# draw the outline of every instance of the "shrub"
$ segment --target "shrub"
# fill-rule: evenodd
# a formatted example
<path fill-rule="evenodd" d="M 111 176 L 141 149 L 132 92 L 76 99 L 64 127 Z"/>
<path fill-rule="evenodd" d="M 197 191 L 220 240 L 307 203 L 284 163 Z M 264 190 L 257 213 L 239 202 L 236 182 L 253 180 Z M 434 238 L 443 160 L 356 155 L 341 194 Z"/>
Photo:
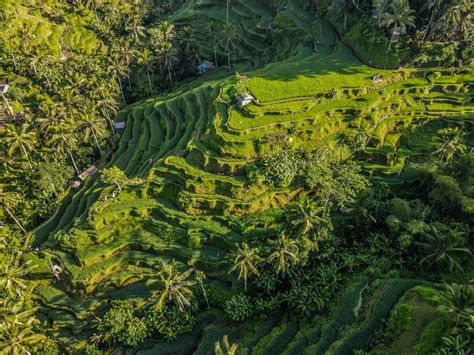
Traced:
<path fill-rule="evenodd" d="M 159 310 L 152 308 L 148 310 L 145 317 L 147 326 L 149 327 L 150 331 L 155 333 L 161 336 L 165 339 L 169 341 L 184 333 L 191 331 L 196 321 L 196 317 L 191 312 L 185 311 L 180 311 L 178 307 L 173 306 L 171 307 L 166 307 L 161 310 Z"/>
<path fill-rule="evenodd" d="M 441 77 L 441 73 L 438 71 L 431 71 L 426 75 L 426 79 L 431 83 L 433 83 Z"/>
<path fill-rule="evenodd" d="M 145 321 L 134 314 L 135 300 L 121 300 L 119 301 L 112 301 L 112 305 L 105 315 L 99 330 L 103 333 L 105 340 L 110 339 L 114 342 L 120 342 L 128 346 L 135 346 L 141 343 L 147 337 L 149 332 Z"/>
<path fill-rule="evenodd" d="M 280 188 L 289 186 L 295 177 L 301 166 L 301 162 L 294 152 L 278 152 L 280 153 L 270 154 L 263 157 L 256 162 L 246 166 L 246 174 L 250 182 L 257 184 L 266 184 L 275 187 Z"/>
<path fill-rule="evenodd" d="M 249 296 L 243 294 L 239 294 L 233 296 L 230 300 L 226 302 L 225 307 L 225 312 L 229 317 L 231 319 L 235 321 L 243 321 L 246 319 L 250 318 L 254 310 Z"/>

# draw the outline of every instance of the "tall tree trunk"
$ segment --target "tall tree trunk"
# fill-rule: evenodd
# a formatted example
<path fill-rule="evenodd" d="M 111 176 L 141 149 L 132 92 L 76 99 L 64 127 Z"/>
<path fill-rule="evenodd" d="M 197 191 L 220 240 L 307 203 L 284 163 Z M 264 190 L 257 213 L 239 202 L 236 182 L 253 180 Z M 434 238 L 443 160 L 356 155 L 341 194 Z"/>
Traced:
<path fill-rule="evenodd" d="M 3 93 L 1 94 L 4 101 L 12 116 L 14 115 L 14 112 L 7 99 L 5 95 Z"/>
<path fill-rule="evenodd" d="M 149 86 L 150 92 L 150 96 L 151 98 L 152 89 L 152 85 L 151 80 L 149 67 L 147 65 L 147 74 Z"/>
<path fill-rule="evenodd" d="M 101 111 L 105 117 L 109 124 L 111 128 L 111 130 L 115 135 L 116 133 L 116 131 L 112 121 L 110 118 L 110 117 L 106 109 L 101 109 Z"/>
<path fill-rule="evenodd" d="M 168 71 L 169 79 L 171 84 L 173 83 L 172 79 L 171 70 L 171 66 L 169 62 L 168 65 Z"/>
<path fill-rule="evenodd" d="M 127 104 L 126 101 L 124 94 L 123 87 L 122 88 L 122 83 L 119 76 L 118 77 L 117 76 L 120 88 L 122 98 L 125 105 Z"/>
<path fill-rule="evenodd" d="M 230 57 L 230 50 L 229 48 L 227 52 L 228 62 L 228 67 L 230 70 L 230 62 L 231 64 Z"/>
<path fill-rule="evenodd" d="M 79 171 L 76 164 L 72 154 L 68 149 L 68 153 L 70 157 L 74 167 L 77 174 L 79 174 Z"/>
<path fill-rule="evenodd" d="M 227 0 L 227 4 L 226 17 L 226 23 L 228 26 L 229 20 L 229 6 L 230 0 Z"/>
<path fill-rule="evenodd" d="M 99 144 L 95 131 L 92 128 L 92 133 L 96 144 L 98 148 L 101 155 L 102 155 L 102 151 Z"/>
<path fill-rule="evenodd" d="M 217 55 L 216 42 L 214 38 L 214 46 L 213 44 L 214 50 L 214 54 L 215 64 L 216 68 L 218 66 L 217 59 Z"/>
<path fill-rule="evenodd" d="M 26 150 L 23 146 L 21 146 L 21 150 L 24 155 L 26 156 L 30 169 L 33 170 L 33 168 L 31 162 L 29 158 L 29 156 Z"/>
<path fill-rule="evenodd" d="M 422 40 L 423 41 L 425 41 L 426 38 L 430 29 L 432 21 L 434 17 L 434 8 L 433 10 L 430 17 L 429 22 L 427 26 L 426 32 L 425 30 Z"/>
<path fill-rule="evenodd" d="M 200 285 L 203 292 L 203 294 L 207 304 L 207 307 L 210 308 L 210 307 L 206 291 L 205 290 L 204 285 L 202 281 L 200 281 Z"/>
<path fill-rule="evenodd" d="M 7 213 L 14 221 L 23 232 L 24 233 L 26 234 L 27 232 L 25 229 L 21 224 L 15 217 L 11 211 L 10 212 L 9 208 L 5 208 L 5 209 Z"/>
<path fill-rule="evenodd" d="M 348 11 L 344 10 L 344 32 L 348 31 L 347 30 L 347 12 Z"/>

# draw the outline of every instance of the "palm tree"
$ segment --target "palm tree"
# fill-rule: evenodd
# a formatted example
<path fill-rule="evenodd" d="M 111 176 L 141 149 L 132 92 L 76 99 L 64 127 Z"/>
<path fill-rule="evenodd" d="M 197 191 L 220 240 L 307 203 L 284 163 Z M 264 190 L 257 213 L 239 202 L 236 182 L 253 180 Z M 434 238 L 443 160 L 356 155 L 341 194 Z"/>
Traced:
<path fill-rule="evenodd" d="M 463 270 L 458 261 L 458 255 L 472 255 L 470 248 L 462 246 L 464 241 L 463 234 L 457 230 L 451 230 L 444 227 L 431 224 L 427 230 L 420 233 L 423 240 L 414 242 L 419 247 L 425 255 L 420 261 L 421 264 L 428 263 L 427 268 L 428 270 L 438 263 L 447 263 L 448 268 L 451 272 L 455 268 L 462 271 Z M 441 232 L 440 228 L 444 229 Z"/>
<path fill-rule="evenodd" d="M 237 354 L 238 346 L 238 344 L 234 344 L 230 345 L 227 334 L 225 335 L 222 340 L 223 341 L 217 341 L 215 344 L 215 355 L 233 355 Z"/>
<path fill-rule="evenodd" d="M 387 9 L 389 4 L 389 0 L 374 0 L 372 1 L 373 7 L 373 17 L 376 21 L 378 26 L 382 28 L 383 15 L 386 11 Z"/>
<path fill-rule="evenodd" d="M 141 20 L 139 16 L 132 16 L 125 28 L 125 29 L 131 33 L 134 39 L 135 43 L 137 43 L 140 41 L 140 37 L 146 37 L 146 31 L 145 33 L 146 28 L 142 25 L 141 24 Z"/>
<path fill-rule="evenodd" d="M 178 60 L 177 55 L 177 51 L 173 46 L 171 42 L 164 42 L 162 45 L 160 54 L 164 65 L 167 69 L 170 83 L 173 83 L 172 76 L 172 67 Z"/>
<path fill-rule="evenodd" d="M 146 70 L 148 80 L 149 88 L 150 97 L 153 91 L 151 77 L 151 73 L 155 67 L 154 66 L 154 61 L 155 59 L 152 52 L 148 49 L 144 49 L 144 51 L 140 54 L 139 61 L 140 65 Z"/>
<path fill-rule="evenodd" d="M 175 26 L 167 21 L 162 21 L 164 22 L 161 22 L 158 28 L 159 29 L 161 34 L 162 42 L 171 42 L 176 36 Z"/>
<path fill-rule="evenodd" d="M 383 18 L 382 25 L 387 27 L 391 27 L 394 29 L 399 28 L 401 33 L 406 33 L 407 27 L 415 27 L 414 20 L 415 22 L 414 10 L 410 8 L 410 6 L 407 0 L 392 0 L 389 6 L 390 12 L 383 14 Z"/>
<path fill-rule="evenodd" d="M 463 154 L 466 150 L 466 146 L 464 142 L 465 133 L 459 129 L 459 126 L 454 128 L 445 128 L 438 131 L 438 135 L 434 138 L 436 150 L 433 154 L 438 154 L 441 162 L 449 163 L 455 156 Z"/>
<path fill-rule="evenodd" d="M 33 316 L 37 309 L 35 308 L 24 310 L 25 307 L 23 302 L 12 304 L 9 308 L 10 313 L 0 313 L 0 353 L 16 355 L 33 353 L 45 339 L 43 335 L 35 332 L 34 326 L 40 322 Z"/>
<path fill-rule="evenodd" d="M 4 191 L 3 186 L 4 185 L 0 185 L 0 206 L 2 206 L 5 211 L 10 217 L 15 222 L 22 232 L 26 234 L 27 232 L 25 229 L 15 216 L 14 217 L 13 210 L 14 208 L 17 204 L 21 197 L 20 195 L 14 192 L 8 191 Z"/>
<path fill-rule="evenodd" d="M 307 199 L 304 203 L 299 203 L 291 207 L 290 208 L 287 214 L 288 221 L 297 234 L 301 234 L 304 235 L 309 234 L 320 238 L 324 238 L 328 230 L 332 228 L 330 220 L 327 216 L 325 208 Z"/>
<path fill-rule="evenodd" d="M 190 298 L 193 294 L 191 288 L 196 282 L 190 279 L 193 269 L 191 268 L 181 273 L 177 268 L 175 261 L 173 259 L 173 262 L 169 263 L 162 261 L 159 271 L 160 280 L 163 286 L 159 299 L 156 305 L 161 308 L 169 301 L 171 301 L 178 305 L 179 309 L 182 310 L 186 307 L 191 305 Z"/>
<path fill-rule="evenodd" d="M 458 325 L 461 318 L 468 318 L 469 314 L 473 314 L 474 310 L 474 286 L 470 285 L 461 285 L 455 283 L 451 284 L 445 284 L 446 291 L 442 294 L 444 301 L 443 308 L 447 310 L 450 313 L 456 316 L 456 329 Z"/>
<path fill-rule="evenodd" d="M 1 94 L 2 98 L 5 103 L 5 104 L 10 112 L 10 113 L 13 117 L 14 113 L 13 109 L 9 103 L 7 98 L 3 92 L 1 92 Z"/>
<path fill-rule="evenodd" d="M 227 60 L 228 67 L 230 70 L 231 60 L 230 54 L 231 50 L 235 48 L 235 44 L 234 41 L 237 35 L 234 26 L 227 24 L 225 24 L 223 30 L 224 28 L 224 35 L 225 45 L 224 47 L 227 52 L 228 62 Z"/>
<path fill-rule="evenodd" d="M 118 81 L 120 89 L 121 94 L 124 104 L 127 104 L 125 99 L 123 87 L 122 83 L 121 78 L 124 77 L 128 76 L 129 70 L 127 66 L 123 64 L 120 58 L 117 54 L 113 55 L 112 55 L 110 59 L 110 63 L 107 69 L 107 72 L 113 79 Z"/>
<path fill-rule="evenodd" d="M 238 270 L 238 279 L 244 278 L 244 287 L 247 291 L 247 281 L 250 276 L 254 274 L 258 276 L 259 274 L 257 267 L 262 261 L 262 258 L 257 254 L 259 253 L 258 249 L 251 249 L 244 241 L 241 246 L 240 246 L 233 252 L 232 256 L 234 260 L 234 264 L 228 273 Z"/>
<path fill-rule="evenodd" d="M 206 277 L 205 273 L 202 271 L 195 269 L 195 279 L 200 285 L 202 291 L 208 308 L 210 308 L 210 306 L 207 295 L 204 285 L 204 281 Z"/>
<path fill-rule="evenodd" d="M 4 261 L 0 264 L 0 292 L 5 295 L 5 294 L 13 298 L 18 297 L 22 298 L 22 292 L 27 289 L 27 285 L 23 279 L 27 275 L 36 267 L 36 265 L 32 265 L 32 261 L 30 260 L 24 263 L 17 263 L 17 262 L 12 254 L 8 260 Z"/>
<path fill-rule="evenodd" d="M 449 40 L 451 39 L 458 33 L 461 35 L 462 39 L 467 39 L 472 31 L 473 24 L 472 23 L 472 14 L 471 5 L 470 1 L 466 0 L 453 0 L 446 8 L 440 20 L 441 20 L 443 31 L 446 35 L 445 37 Z"/>
<path fill-rule="evenodd" d="M 214 62 L 216 66 L 218 66 L 217 57 L 217 44 L 219 29 L 218 23 L 216 21 L 212 20 L 208 25 L 208 34 L 213 43 L 214 58 Z"/>
<path fill-rule="evenodd" d="M 93 108 L 104 116 L 109 123 L 111 128 L 112 132 L 116 132 L 115 131 L 114 125 L 111 118 L 111 114 L 115 114 L 118 108 L 118 104 L 112 93 L 112 88 L 108 87 L 105 85 L 100 85 L 97 89 L 92 92 L 91 97 L 93 101 Z"/>
<path fill-rule="evenodd" d="M 103 120 L 93 115 L 88 115 L 90 114 L 83 113 L 81 116 L 78 129 L 84 133 L 83 137 L 85 142 L 89 142 L 88 141 L 91 135 L 93 136 L 95 142 L 98 149 L 101 154 L 102 152 L 97 136 L 102 137 L 104 134 Z"/>
<path fill-rule="evenodd" d="M 423 36 L 423 41 L 425 40 L 429 32 L 432 27 L 433 22 L 440 9 L 443 0 L 427 0 L 426 4 L 425 2 L 424 8 L 430 13 L 428 24 Z"/>
<path fill-rule="evenodd" d="M 36 134 L 34 130 L 30 130 L 30 126 L 28 124 L 24 124 L 20 126 L 14 125 L 8 125 L 3 138 L 5 143 L 7 147 L 7 151 L 9 156 L 13 156 L 17 151 L 20 151 L 22 155 L 26 157 L 30 167 L 30 169 L 33 169 L 28 153 L 34 151 L 35 151 L 35 146 L 37 143 L 37 139 Z"/>
<path fill-rule="evenodd" d="M 276 240 L 270 240 L 269 243 L 271 246 L 271 254 L 267 257 L 267 262 L 271 263 L 275 263 L 275 271 L 277 275 L 281 272 L 285 272 L 288 266 L 295 265 L 298 261 L 298 247 L 296 241 L 288 238 L 282 232 Z"/>
<path fill-rule="evenodd" d="M 49 127 L 51 132 L 50 138 L 46 143 L 51 146 L 59 152 L 63 154 L 67 153 L 69 156 L 76 172 L 79 173 L 79 171 L 72 153 L 72 151 L 75 146 L 77 142 L 75 131 L 76 128 L 74 120 L 67 119 L 62 121 L 57 125 Z"/>

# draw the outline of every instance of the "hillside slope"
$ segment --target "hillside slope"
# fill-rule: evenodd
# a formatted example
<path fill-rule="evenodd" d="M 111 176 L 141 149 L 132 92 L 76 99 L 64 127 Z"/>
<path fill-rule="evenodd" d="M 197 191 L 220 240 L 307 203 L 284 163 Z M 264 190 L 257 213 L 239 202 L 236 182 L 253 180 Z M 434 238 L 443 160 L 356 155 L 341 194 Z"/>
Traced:
<path fill-rule="evenodd" d="M 230 298 L 238 283 L 234 276 L 228 274 L 228 255 L 236 243 L 265 237 L 286 205 L 308 194 L 298 181 L 283 189 L 249 183 L 245 173 L 246 165 L 265 154 L 283 149 L 311 151 L 322 146 L 338 146 L 341 137 L 357 129 L 372 137 L 371 142 L 359 156 L 359 163 L 366 175 L 390 183 L 400 182 L 406 162 L 429 160 L 432 138 L 440 128 L 457 124 L 472 132 L 474 110 L 473 93 L 474 77 L 469 70 L 445 70 L 434 81 L 427 80 L 425 71 L 411 69 L 391 71 L 376 70 L 362 64 L 345 45 L 339 42 L 333 28 L 322 19 L 315 22 L 302 9 L 291 7 L 277 14 L 300 40 L 305 30 L 316 28 L 320 39 L 317 47 L 302 40 L 291 43 L 291 35 L 283 36 L 280 45 L 256 59 L 251 53 L 265 49 L 265 36 L 254 29 L 263 28 L 274 14 L 264 3 L 245 0 L 232 7 L 233 19 L 240 34 L 248 38 L 238 49 L 238 57 L 256 65 L 271 62 L 258 69 L 247 71 L 250 91 L 256 100 L 243 110 L 234 105 L 234 76 L 222 68 L 181 84 L 169 93 L 128 106 L 117 114 L 115 122 L 126 122 L 119 146 L 105 167 L 118 166 L 133 181 L 116 194 L 115 188 L 104 184 L 98 175 L 91 178 L 76 192 L 67 196 L 55 215 L 33 233 L 32 245 L 40 249 L 28 253 L 25 257 L 40 265 L 34 276 L 40 284 L 37 289 L 39 301 L 44 307 L 44 318 L 63 340 L 74 343 L 94 333 L 90 323 L 95 314 L 100 314 L 109 300 L 134 297 L 147 297 L 158 288 L 146 282 L 156 274 L 155 265 L 162 260 L 175 260 L 184 268 L 190 261 L 207 275 L 206 283 L 218 296 L 214 302 L 220 304 Z M 283 314 L 245 324 L 229 323 L 221 313 L 209 311 L 201 314 L 194 331 L 186 339 L 167 344 L 150 342 L 135 351 L 142 354 L 210 353 L 225 333 L 257 354 L 321 354 L 326 352 L 344 354 L 367 346 L 367 336 L 380 325 L 400 297 L 420 280 L 380 280 L 372 288 L 373 280 L 362 279 L 348 284 L 333 315 L 334 329 L 326 324 L 305 324 Z M 223 16 L 224 2 L 188 0 L 172 17 L 173 22 L 202 21 Z M 50 287 L 48 271 L 50 260 L 60 264 L 67 274 L 67 280 Z M 347 319 L 337 308 L 356 309 L 364 296 L 363 309 Z M 375 83 L 371 77 L 380 73 L 381 81 Z M 349 328 L 340 333 L 343 324 Z"/>

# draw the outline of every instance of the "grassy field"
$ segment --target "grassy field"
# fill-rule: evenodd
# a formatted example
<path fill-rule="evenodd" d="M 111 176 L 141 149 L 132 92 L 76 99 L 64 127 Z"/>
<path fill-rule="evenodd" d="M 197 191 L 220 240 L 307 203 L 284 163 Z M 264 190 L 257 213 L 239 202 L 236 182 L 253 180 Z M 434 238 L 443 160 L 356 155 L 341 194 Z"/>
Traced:
<path fill-rule="evenodd" d="M 309 27 L 322 36 L 319 49 L 295 43 L 282 52 L 276 44 L 272 55 L 252 59 L 252 48 L 265 47 L 264 37 L 251 31 L 238 49 L 238 58 L 261 67 L 246 72 L 250 78 L 250 91 L 257 101 L 240 111 L 233 106 L 234 73 L 220 69 L 205 76 L 179 84 L 173 92 L 129 106 L 119 113 L 117 120 L 126 120 L 126 128 L 116 151 L 107 166 L 117 165 L 131 178 L 141 179 L 139 183 L 128 186 L 114 199 L 106 198 L 112 191 L 97 178 L 91 179 L 76 193 L 67 197 L 56 214 L 36 231 L 32 243 L 41 249 L 26 256 L 40 265 L 35 276 L 43 286 L 38 288 L 39 297 L 45 308 L 44 319 L 66 340 L 73 334 L 79 339 L 91 335 L 87 325 L 96 310 L 109 300 L 137 296 L 146 297 L 154 288 L 144 284 L 154 272 L 153 265 L 160 260 L 175 260 L 184 267 L 192 257 L 197 260 L 197 266 L 208 275 L 207 283 L 221 289 L 221 303 L 228 298 L 237 281 L 227 273 L 228 263 L 225 258 L 236 242 L 259 237 L 257 228 L 242 228 L 247 218 L 254 215 L 268 225 L 285 205 L 302 195 L 302 189 L 297 186 L 281 189 L 252 185 L 246 179 L 243 166 L 258 156 L 284 147 L 311 149 L 321 145 L 336 145 L 340 134 L 360 127 L 373 139 L 363 153 L 360 163 L 366 174 L 389 180 L 400 176 L 408 158 L 424 153 L 438 127 L 462 123 L 474 115 L 472 99 L 473 75 L 446 71 L 435 83 L 427 82 L 423 73 L 412 70 L 379 70 L 362 65 L 346 46 L 338 42 L 331 26 L 323 21 L 313 25 L 301 8 L 284 12 L 286 26 L 292 30 L 282 41 L 290 43 Z M 166 344 L 145 344 L 137 351 L 141 354 L 170 354 L 178 347 L 187 353 L 185 344 L 203 354 L 212 352 L 214 342 L 225 334 L 258 354 L 282 353 L 291 354 L 347 353 L 366 346 L 368 336 L 386 319 L 399 299 L 418 282 L 410 280 L 382 280 L 381 286 L 372 286 L 374 282 L 363 279 L 349 285 L 322 328 L 317 324 L 301 324 L 285 314 L 247 324 L 228 324 L 220 314 L 201 314 L 197 330 L 185 338 Z M 223 17 L 224 1 L 187 1 L 171 20 L 183 24 L 190 19 L 204 22 L 211 18 Z M 231 10 L 246 19 L 237 26 L 242 37 L 250 27 L 253 31 L 269 16 L 275 16 L 275 10 L 250 0 L 236 2 Z M 47 272 L 50 259 L 59 262 L 67 271 L 78 293 L 73 295 L 61 287 L 47 287 Z M 431 307 L 415 301 L 415 312 L 430 319 Z M 371 78 L 376 72 L 382 75 L 382 82 L 374 83 Z M 343 310 L 356 308 L 363 307 L 352 315 Z"/>

